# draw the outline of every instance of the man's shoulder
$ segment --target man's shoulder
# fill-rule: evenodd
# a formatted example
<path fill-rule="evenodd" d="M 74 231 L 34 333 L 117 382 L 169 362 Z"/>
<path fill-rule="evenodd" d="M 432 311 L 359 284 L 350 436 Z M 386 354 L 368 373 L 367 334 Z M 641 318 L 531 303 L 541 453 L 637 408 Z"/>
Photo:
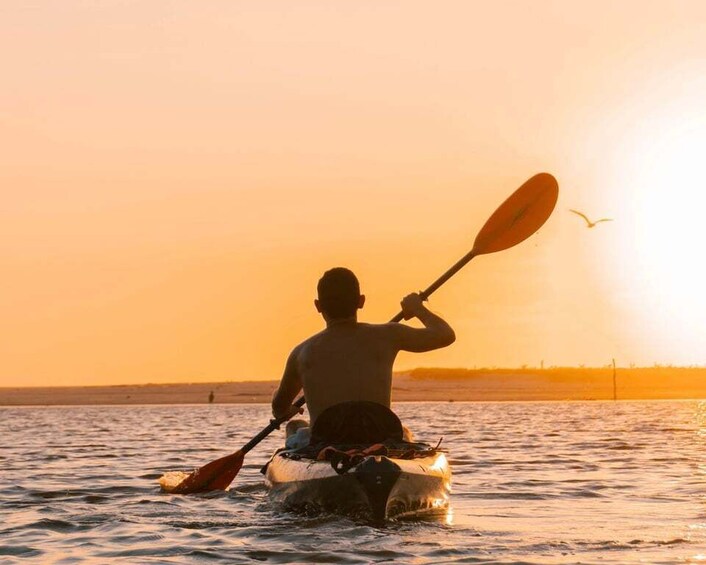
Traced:
<path fill-rule="evenodd" d="M 293 348 L 292 355 L 296 356 L 304 350 L 308 348 L 311 344 L 318 340 L 325 332 L 325 330 L 323 330 L 306 339 Z"/>
<path fill-rule="evenodd" d="M 389 322 L 391 323 L 373 324 L 360 324 L 362 331 L 369 335 L 371 337 L 382 342 L 387 342 L 391 339 L 394 341 L 399 334 L 401 328 L 400 324 Z"/>

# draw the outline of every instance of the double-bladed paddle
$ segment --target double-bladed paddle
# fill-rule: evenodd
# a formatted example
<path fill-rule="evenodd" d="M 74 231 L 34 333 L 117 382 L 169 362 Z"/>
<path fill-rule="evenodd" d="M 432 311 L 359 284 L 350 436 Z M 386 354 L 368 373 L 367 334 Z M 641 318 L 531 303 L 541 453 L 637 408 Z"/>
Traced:
<path fill-rule="evenodd" d="M 550 216 L 555 206 L 558 196 L 558 185 L 556 179 L 548 173 L 540 173 L 529 179 L 498 207 L 486 222 L 476 237 L 472 250 L 462 258 L 419 295 L 425 300 L 471 260 L 476 256 L 500 251 L 517 245 L 538 231 Z M 160 480 L 161 489 L 171 493 L 186 494 L 216 490 L 225 490 L 239 472 L 246 454 L 279 426 L 296 414 L 306 401 L 302 396 L 294 403 L 292 411 L 287 415 L 274 420 L 238 451 L 209 463 L 187 475 L 170 473 L 165 474 Z M 404 318 L 401 311 L 390 322 L 399 322 Z"/>

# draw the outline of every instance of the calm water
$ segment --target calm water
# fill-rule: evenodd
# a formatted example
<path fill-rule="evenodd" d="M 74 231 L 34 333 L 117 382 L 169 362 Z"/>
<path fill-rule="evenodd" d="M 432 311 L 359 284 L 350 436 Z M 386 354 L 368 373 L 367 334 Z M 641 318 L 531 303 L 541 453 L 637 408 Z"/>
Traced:
<path fill-rule="evenodd" d="M 0 408 L 0 563 L 89 563 L 328 562 L 351 563 L 391 562 L 410 563 L 670 563 L 706 561 L 706 402 L 488 403 L 418 403 L 397 405 L 396 410 L 421 439 L 435 442 L 442 435 L 451 455 L 454 473 L 453 507 L 447 518 L 429 522 L 401 522 L 379 529 L 336 516 L 303 517 L 276 511 L 268 503 L 258 470 L 282 438 L 272 437 L 246 457 L 246 463 L 229 493 L 182 497 L 159 493 L 156 481 L 164 470 L 190 469 L 235 449 L 268 422 L 267 406 L 184 406 Z"/>

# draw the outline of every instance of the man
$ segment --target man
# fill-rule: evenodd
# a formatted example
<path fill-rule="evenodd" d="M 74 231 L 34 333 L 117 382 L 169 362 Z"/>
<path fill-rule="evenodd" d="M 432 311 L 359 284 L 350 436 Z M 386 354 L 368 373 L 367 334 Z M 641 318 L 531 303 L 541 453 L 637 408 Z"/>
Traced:
<path fill-rule="evenodd" d="M 418 294 L 410 294 L 400 301 L 405 320 L 417 317 L 425 327 L 415 328 L 398 323 L 376 324 L 358 323 L 356 311 L 364 306 L 365 296 L 361 295 L 358 280 L 349 269 L 335 268 L 324 273 L 317 286 L 318 298 L 313 302 L 326 323 L 326 328 L 295 347 L 288 358 L 282 379 L 272 401 L 273 415 L 277 417 L 298 412 L 292 403 L 302 389 L 306 398 L 312 429 L 321 414 L 329 407 L 353 401 L 367 401 L 390 408 L 393 364 L 398 351 L 424 352 L 448 346 L 455 341 L 455 332 L 443 319 L 428 310 Z M 303 425 L 300 420 L 288 427 L 288 434 Z"/>

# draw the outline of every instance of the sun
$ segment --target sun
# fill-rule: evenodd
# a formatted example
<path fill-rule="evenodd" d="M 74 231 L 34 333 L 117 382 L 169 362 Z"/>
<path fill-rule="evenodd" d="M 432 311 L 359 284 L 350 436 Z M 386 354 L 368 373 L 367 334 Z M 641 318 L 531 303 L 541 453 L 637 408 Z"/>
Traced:
<path fill-rule="evenodd" d="M 629 229 L 624 234 L 623 247 L 627 253 L 626 267 L 633 270 L 629 278 L 634 290 L 632 297 L 633 306 L 649 327 L 657 333 L 657 342 L 674 351 L 674 363 L 706 363 L 706 269 L 704 261 L 706 238 L 706 117 L 698 114 L 685 117 L 683 113 L 678 118 L 664 119 L 649 138 L 641 140 L 633 146 L 635 163 L 630 175 L 625 221 Z"/>

